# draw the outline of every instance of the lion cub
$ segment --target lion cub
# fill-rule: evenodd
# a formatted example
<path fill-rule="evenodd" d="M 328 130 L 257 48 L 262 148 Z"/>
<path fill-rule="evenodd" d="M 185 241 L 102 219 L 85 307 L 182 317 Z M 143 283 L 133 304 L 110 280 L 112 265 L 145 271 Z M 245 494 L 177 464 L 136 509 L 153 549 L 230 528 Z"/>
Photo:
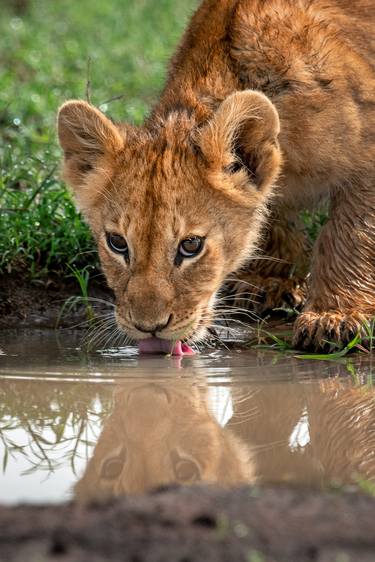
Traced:
<path fill-rule="evenodd" d="M 235 290 L 252 292 L 248 285 L 260 288 L 268 308 L 286 301 L 301 305 L 308 262 L 304 237 L 296 218 L 299 211 L 322 197 L 330 198 L 330 215 L 314 249 L 305 308 L 295 323 L 294 345 L 318 350 L 327 341 L 347 342 L 375 312 L 375 76 L 374 3 L 364 0 L 205 0 L 196 12 L 171 63 L 167 82 L 160 99 L 142 128 L 126 124 L 117 125 L 85 101 L 69 101 L 59 110 L 58 131 L 65 158 L 64 173 L 96 238 L 103 269 L 117 299 L 118 324 L 147 351 L 164 342 L 189 342 L 203 338 L 214 317 L 216 296 L 228 275 L 237 272 Z M 272 259 L 251 261 L 258 243 Z"/>

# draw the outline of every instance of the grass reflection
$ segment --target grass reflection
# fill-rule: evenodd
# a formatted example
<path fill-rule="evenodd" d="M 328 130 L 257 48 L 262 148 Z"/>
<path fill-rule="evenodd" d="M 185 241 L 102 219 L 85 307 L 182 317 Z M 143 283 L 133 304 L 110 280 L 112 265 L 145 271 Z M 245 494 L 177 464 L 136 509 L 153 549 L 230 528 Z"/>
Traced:
<path fill-rule="evenodd" d="M 22 456 L 25 463 L 30 466 L 22 472 L 23 476 L 38 471 L 53 472 L 68 462 L 75 475 L 77 459 L 83 457 L 87 459 L 100 431 L 103 419 L 108 415 L 111 403 L 111 397 L 109 389 L 103 385 L 94 385 L 87 383 L 65 383 L 59 384 L 42 381 L 3 381 L 0 386 L 0 440 L 3 446 L 2 471 L 6 471 L 10 457 Z"/>

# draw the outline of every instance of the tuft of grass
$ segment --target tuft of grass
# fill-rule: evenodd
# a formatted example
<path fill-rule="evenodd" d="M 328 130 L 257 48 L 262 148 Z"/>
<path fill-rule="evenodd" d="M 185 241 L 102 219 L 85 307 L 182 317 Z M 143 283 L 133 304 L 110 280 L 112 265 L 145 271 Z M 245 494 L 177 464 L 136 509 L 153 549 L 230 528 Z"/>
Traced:
<path fill-rule="evenodd" d="M 258 349 L 276 349 L 277 351 L 288 352 L 294 351 L 291 345 L 291 334 L 284 333 L 279 335 L 266 330 L 262 329 L 258 337 L 260 341 L 264 341 L 266 343 L 259 343 L 252 347 L 256 347 Z"/>
<path fill-rule="evenodd" d="M 254 338 L 248 342 L 248 346 L 252 348 L 279 351 L 284 353 L 295 352 L 292 346 L 292 338 L 293 334 L 292 330 L 283 329 L 282 331 L 278 332 L 271 328 L 268 324 L 269 317 L 266 317 L 257 323 L 257 325 Z"/>
<path fill-rule="evenodd" d="M 66 99 L 87 97 L 105 113 L 116 120 L 140 123 L 156 99 L 164 81 L 166 63 L 185 26 L 188 17 L 197 4 L 197 0 L 140 0 L 112 0 L 106 3 L 99 0 L 66 1 L 28 0 L 20 11 L 13 2 L 6 2 L 2 7 L 0 22 L 0 248 L 0 273 L 26 273 L 33 278 L 42 278 L 52 273 L 73 275 L 67 264 L 80 270 L 88 266 L 97 267 L 98 261 L 89 230 L 76 211 L 70 195 L 60 178 L 59 168 L 60 152 L 56 142 L 55 123 L 57 109 Z"/>
<path fill-rule="evenodd" d="M 75 266 L 67 264 L 68 268 L 78 283 L 80 288 L 80 295 L 68 297 L 61 308 L 60 312 L 56 321 L 56 327 L 58 326 L 64 314 L 69 312 L 78 304 L 83 304 L 85 307 L 87 320 L 89 323 L 95 321 L 95 313 L 90 301 L 89 292 L 88 287 L 89 289 L 90 272 L 89 270 L 90 266 L 86 266 L 80 270 Z"/>

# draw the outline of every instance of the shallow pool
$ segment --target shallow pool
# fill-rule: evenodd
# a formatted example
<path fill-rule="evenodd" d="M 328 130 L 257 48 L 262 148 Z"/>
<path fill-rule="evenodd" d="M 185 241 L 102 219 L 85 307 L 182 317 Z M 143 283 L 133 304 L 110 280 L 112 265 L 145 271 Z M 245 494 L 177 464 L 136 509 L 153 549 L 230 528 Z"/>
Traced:
<path fill-rule="evenodd" d="M 228 485 L 247 483 L 290 483 L 321 487 L 349 484 L 371 485 L 375 478 L 375 408 L 371 356 L 356 356 L 338 363 L 304 360 L 267 351 L 232 349 L 209 350 L 193 357 L 177 358 L 160 356 L 140 358 L 136 348 L 97 348 L 88 352 L 82 344 L 82 331 L 0 331 L 0 503 L 39 502 L 60 502 L 74 498 L 84 501 L 129 493 L 137 493 L 176 482 L 185 484 L 207 482 Z"/>

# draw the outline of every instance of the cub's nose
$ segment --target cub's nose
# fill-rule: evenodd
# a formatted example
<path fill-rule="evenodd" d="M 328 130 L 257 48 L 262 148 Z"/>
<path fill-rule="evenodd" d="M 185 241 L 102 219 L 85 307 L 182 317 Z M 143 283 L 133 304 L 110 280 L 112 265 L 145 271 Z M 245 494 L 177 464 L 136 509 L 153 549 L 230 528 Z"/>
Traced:
<path fill-rule="evenodd" d="M 172 314 L 170 314 L 167 320 L 163 323 L 156 324 L 152 326 L 149 326 L 145 324 L 139 324 L 135 322 L 133 322 L 134 327 L 138 330 L 145 333 L 149 333 L 155 336 L 156 332 L 160 332 L 168 326 L 171 321 L 172 317 Z"/>

